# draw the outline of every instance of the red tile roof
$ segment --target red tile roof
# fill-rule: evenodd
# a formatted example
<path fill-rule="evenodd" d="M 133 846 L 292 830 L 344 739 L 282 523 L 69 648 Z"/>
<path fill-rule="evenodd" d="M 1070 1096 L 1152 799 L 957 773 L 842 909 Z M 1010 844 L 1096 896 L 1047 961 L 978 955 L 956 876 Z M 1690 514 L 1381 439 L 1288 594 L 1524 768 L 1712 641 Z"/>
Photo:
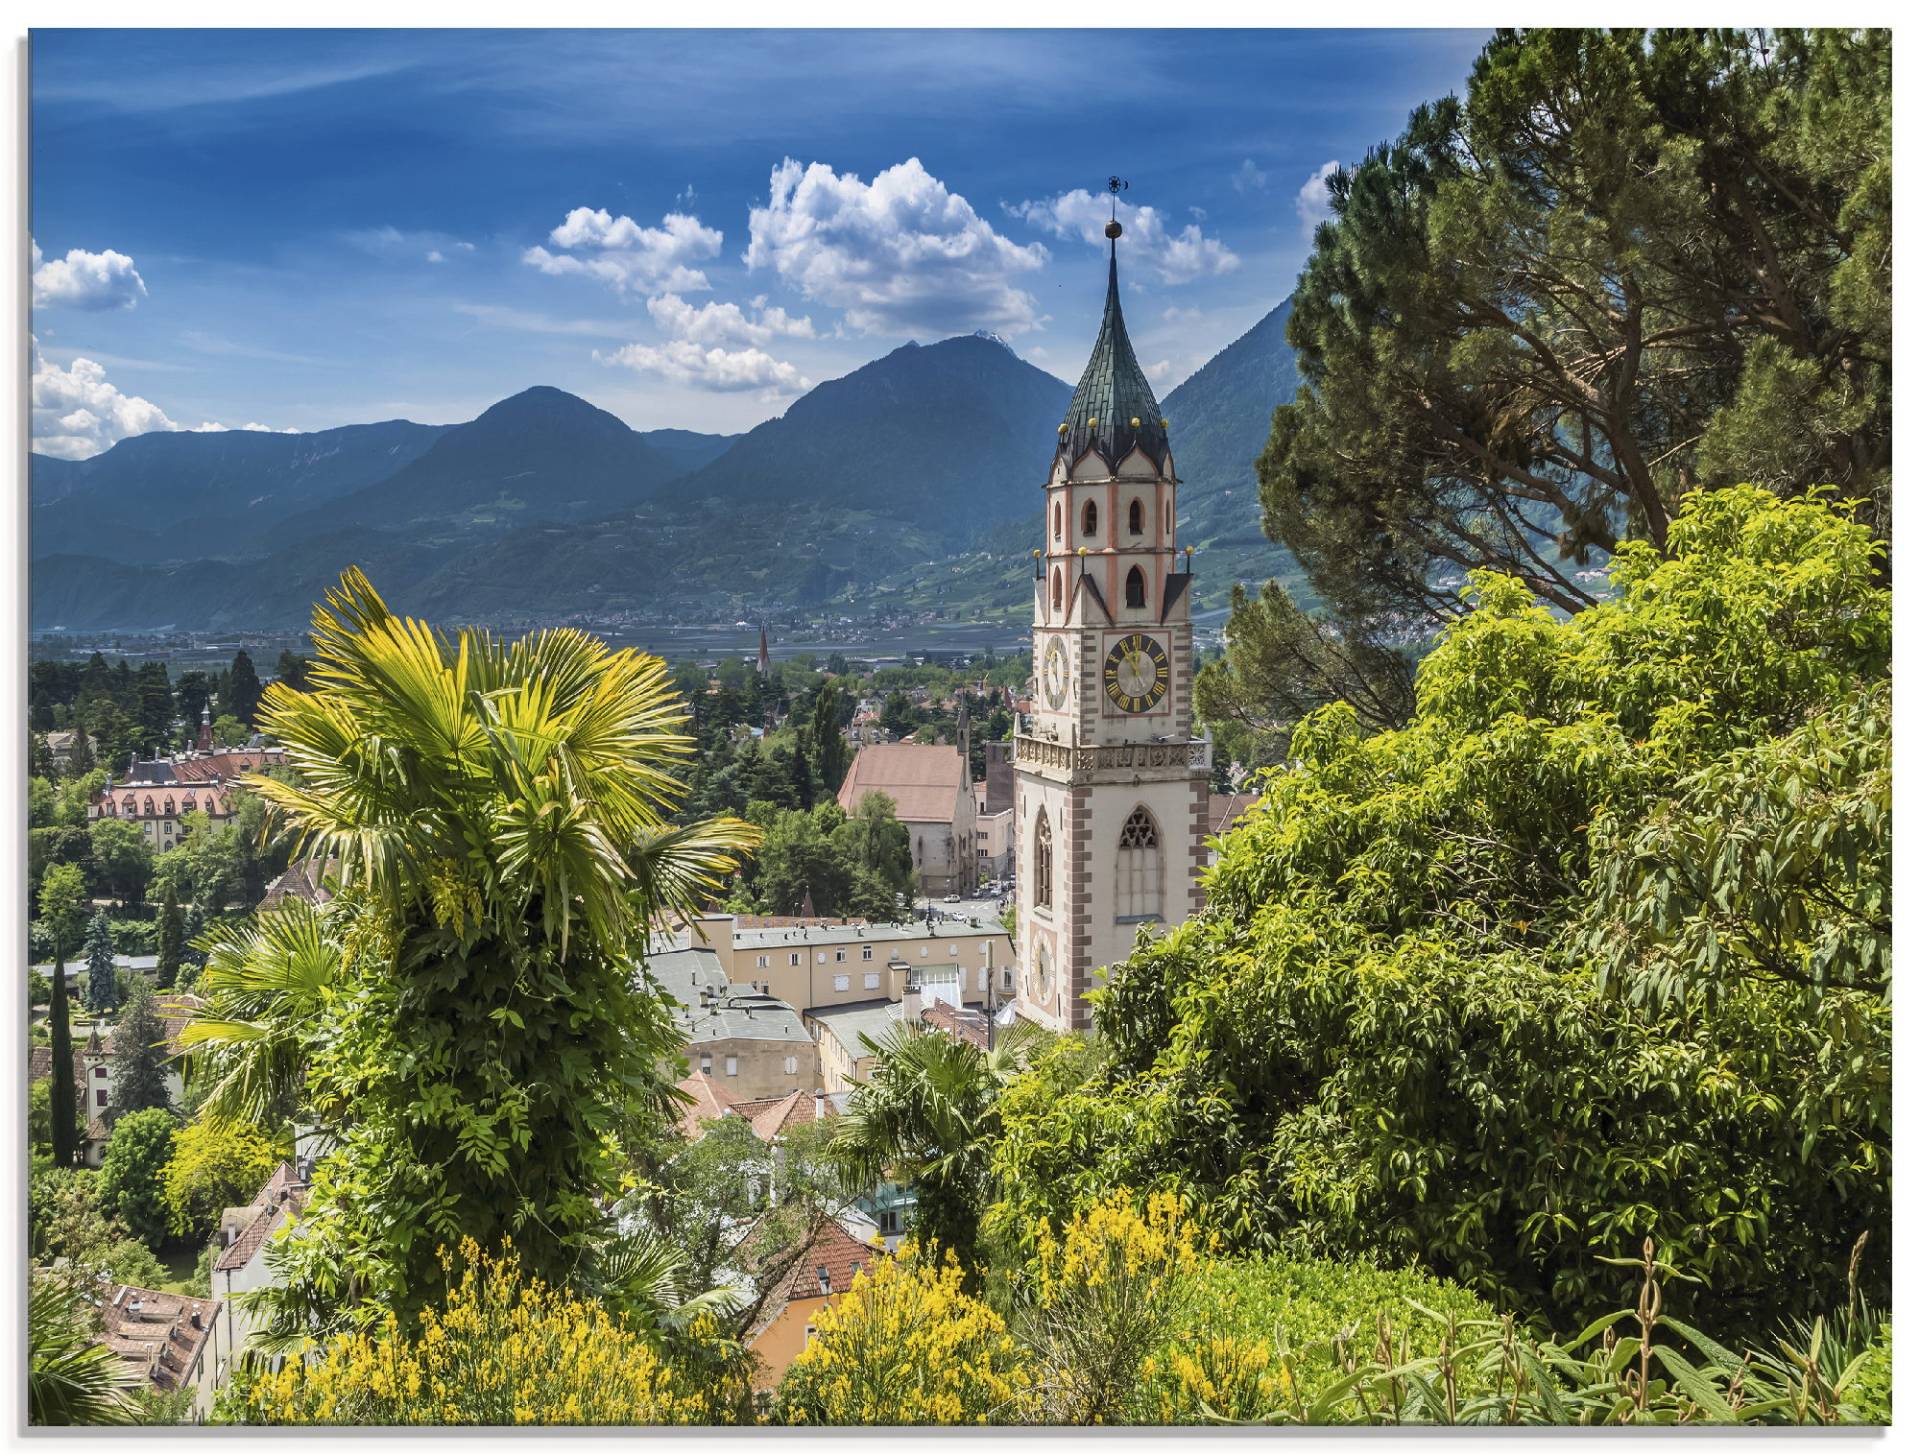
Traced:
<path fill-rule="evenodd" d="M 251 1205 L 255 1211 L 254 1219 L 225 1250 L 217 1261 L 214 1270 L 231 1272 L 246 1266 L 264 1245 L 269 1237 L 286 1218 L 297 1215 L 305 1206 L 306 1191 L 291 1163 L 282 1162 L 263 1186 Z"/>
<path fill-rule="evenodd" d="M 1232 794 L 1210 794 L 1208 800 L 1208 835 L 1218 836 L 1224 833 L 1251 808 L 1260 801 L 1260 793 L 1236 793 Z"/>
<path fill-rule="evenodd" d="M 756 1136 L 769 1143 L 789 1128 L 837 1116 L 838 1110 L 824 1093 L 807 1090 L 795 1090 L 783 1096 L 740 1101 L 733 1106 L 733 1113 L 748 1120 Z"/>
<path fill-rule="evenodd" d="M 113 1351 L 123 1363 L 123 1382 L 174 1391 L 189 1381 L 195 1361 L 210 1338 L 220 1305 L 215 1301 L 117 1284 L 108 1288 L 101 1309 L 102 1329 L 99 1341 Z"/>
<path fill-rule="evenodd" d="M 678 1084 L 678 1089 L 693 1097 L 695 1102 L 683 1111 L 680 1123 L 681 1132 L 690 1139 L 696 1139 L 703 1134 L 705 1123 L 725 1115 L 737 1102 L 708 1074 L 696 1071 Z"/>
<path fill-rule="evenodd" d="M 903 822 L 951 823 L 956 815 L 959 795 L 968 789 L 967 764 L 955 746 L 902 743 L 861 746 L 837 797 L 840 805 L 850 816 L 867 792 L 882 791 L 894 801 L 896 817 Z"/>

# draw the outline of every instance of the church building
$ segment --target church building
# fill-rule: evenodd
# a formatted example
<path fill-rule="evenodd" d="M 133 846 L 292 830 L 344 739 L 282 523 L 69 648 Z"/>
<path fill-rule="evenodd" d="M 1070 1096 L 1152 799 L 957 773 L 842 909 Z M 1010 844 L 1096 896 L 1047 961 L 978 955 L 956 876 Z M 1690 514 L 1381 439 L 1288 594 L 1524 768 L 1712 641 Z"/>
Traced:
<path fill-rule="evenodd" d="M 1192 736 L 1191 548 L 1177 548 L 1176 474 L 1165 422 L 1127 336 L 1117 279 L 1118 221 L 1109 224 L 1110 258 L 1105 312 L 1094 349 L 1060 428 L 1045 492 L 1044 545 L 1033 552 L 1033 700 L 1015 736 L 1018 933 L 1023 972 L 1016 1007 L 1030 1018 L 1056 1028 L 1086 1028 L 1096 971 L 1127 956 L 1141 927 L 1177 923 L 1202 906 L 1198 875 L 1205 862 L 1210 743 Z"/>

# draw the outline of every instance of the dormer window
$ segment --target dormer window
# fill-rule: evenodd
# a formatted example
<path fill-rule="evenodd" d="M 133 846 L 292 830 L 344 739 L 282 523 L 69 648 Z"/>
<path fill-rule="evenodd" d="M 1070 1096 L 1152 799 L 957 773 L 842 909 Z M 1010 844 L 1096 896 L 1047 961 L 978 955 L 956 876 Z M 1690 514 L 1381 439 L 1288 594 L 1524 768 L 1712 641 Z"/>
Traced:
<path fill-rule="evenodd" d="M 817 1265 L 816 1272 L 821 1295 L 828 1295 L 832 1292 L 830 1270 L 826 1265 Z"/>

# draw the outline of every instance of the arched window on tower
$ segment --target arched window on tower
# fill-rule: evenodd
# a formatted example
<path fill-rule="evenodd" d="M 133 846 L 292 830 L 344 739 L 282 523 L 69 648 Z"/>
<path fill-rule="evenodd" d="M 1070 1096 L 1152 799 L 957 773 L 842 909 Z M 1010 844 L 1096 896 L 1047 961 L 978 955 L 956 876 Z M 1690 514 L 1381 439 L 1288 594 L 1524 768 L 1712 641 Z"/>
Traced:
<path fill-rule="evenodd" d="M 1044 806 L 1038 815 L 1034 839 L 1032 903 L 1036 907 L 1050 907 L 1053 902 L 1053 847 L 1050 823 Z"/>
<path fill-rule="evenodd" d="M 1136 536 L 1141 535 L 1144 530 L 1144 514 L 1142 502 L 1137 497 L 1130 502 L 1128 518 L 1130 534 Z"/>
<path fill-rule="evenodd" d="M 1161 917 L 1162 858 L 1156 824 L 1144 806 L 1135 809 L 1121 829 L 1118 857 L 1118 905 L 1120 918 L 1141 920 Z"/>
<path fill-rule="evenodd" d="M 1052 591 L 1052 609 L 1057 612 L 1062 608 L 1063 596 L 1063 570 L 1057 565 L 1053 570 Z"/>
<path fill-rule="evenodd" d="M 1172 503 L 1170 499 L 1164 506 L 1165 533 L 1170 542 L 1173 534 L 1174 519 Z"/>
<path fill-rule="evenodd" d="M 1053 535 L 1056 542 L 1063 538 L 1063 507 L 1060 501 L 1056 500 L 1053 511 Z"/>
<path fill-rule="evenodd" d="M 1144 574 L 1139 567 L 1135 566 L 1129 572 L 1125 586 L 1125 600 L 1127 608 L 1142 609 L 1146 606 L 1146 586 Z"/>
<path fill-rule="evenodd" d="M 1083 535 L 1089 537 L 1095 536 L 1097 532 L 1098 514 L 1096 503 L 1088 499 L 1083 510 Z"/>

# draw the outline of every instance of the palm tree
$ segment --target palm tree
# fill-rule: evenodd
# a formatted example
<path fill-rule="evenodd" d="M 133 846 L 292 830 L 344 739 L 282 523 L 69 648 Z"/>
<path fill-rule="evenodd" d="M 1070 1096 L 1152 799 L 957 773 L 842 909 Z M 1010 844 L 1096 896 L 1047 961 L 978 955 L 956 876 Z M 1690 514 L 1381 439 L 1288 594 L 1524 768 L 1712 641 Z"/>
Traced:
<path fill-rule="evenodd" d="M 252 1115 L 282 1104 L 304 1075 L 307 1110 L 337 1133 L 336 1159 L 353 1174 L 319 1179 L 306 1222 L 359 1240 L 335 1259 L 405 1309 L 421 1307 L 445 1281 L 434 1250 L 470 1235 L 484 1248 L 511 1234 L 531 1273 L 561 1278 L 585 1257 L 616 1175 L 614 1150 L 678 1096 L 662 1069 L 679 1045 L 677 1029 L 636 972 L 650 925 L 660 916 L 691 916 L 724 890 L 757 832 L 733 818 L 673 825 L 685 789 L 675 774 L 694 749 L 663 662 L 571 630 L 541 631 L 508 645 L 479 629 L 449 634 L 392 613 L 359 570 L 349 570 L 313 616 L 314 659 L 304 691 L 269 685 L 257 721 L 285 750 L 288 774 L 245 779 L 295 859 L 330 863 L 339 896 L 319 912 L 288 906 L 216 939 L 202 986 L 215 1004 L 190 1037 L 217 1114 Z"/>
<path fill-rule="evenodd" d="M 874 1058 L 870 1078 L 855 1090 L 829 1148 L 853 1188 L 864 1190 L 883 1178 L 903 1181 L 913 1186 L 918 1201 L 914 1227 L 921 1240 L 952 1249 L 964 1265 L 972 1265 L 979 1219 L 987 1200 L 992 1145 L 998 1133 L 998 1095 L 1022 1067 L 1044 1031 L 1022 1020 L 999 1035 L 991 1051 L 918 1024 L 900 1023 L 877 1041 L 863 1034 L 861 1043 Z"/>
<path fill-rule="evenodd" d="M 28 1423 L 36 1426 L 123 1424 L 131 1421 L 132 1410 L 119 1382 L 120 1362 L 111 1349 L 91 1337 L 84 1302 L 75 1291 L 54 1277 L 33 1277 L 29 1296 Z"/>
<path fill-rule="evenodd" d="M 209 958 L 195 987 L 207 1008 L 181 1030 L 184 1082 L 206 1085 L 200 1114 L 216 1121 L 273 1125 L 285 1122 L 295 1109 L 327 994 L 339 974 L 343 955 L 342 914 L 323 914 L 305 901 L 291 898 L 274 909 L 240 922 L 217 925 L 207 936 Z"/>

